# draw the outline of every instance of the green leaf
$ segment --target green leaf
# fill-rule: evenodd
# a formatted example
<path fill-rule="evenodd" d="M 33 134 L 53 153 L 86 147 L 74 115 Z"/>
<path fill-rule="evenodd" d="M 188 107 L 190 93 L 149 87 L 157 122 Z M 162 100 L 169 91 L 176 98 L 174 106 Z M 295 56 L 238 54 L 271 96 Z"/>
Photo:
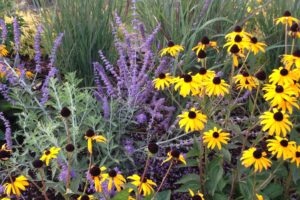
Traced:
<path fill-rule="evenodd" d="M 263 192 L 271 199 L 274 199 L 280 196 L 281 194 L 282 196 L 283 190 L 283 189 L 281 185 L 280 184 L 270 183 L 264 190 Z"/>
<path fill-rule="evenodd" d="M 165 191 L 159 192 L 156 197 L 157 199 L 158 200 L 170 200 L 171 198 L 171 190 L 167 190 Z"/>
<path fill-rule="evenodd" d="M 295 183 L 295 185 L 300 178 L 300 169 L 295 166 L 297 165 L 292 164 L 294 165 L 290 165 L 290 168 L 291 170 L 294 183 Z"/>
<path fill-rule="evenodd" d="M 228 149 L 222 148 L 221 151 L 224 157 L 224 160 L 230 163 L 231 161 L 231 155 Z"/>
<path fill-rule="evenodd" d="M 122 190 L 122 191 L 116 194 L 112 199 L 113 200 L 121 200 L 128 199 L 129 195 L 129 191 L 127 190 Z"/>
<path fill-rule="evenodd" d="M 174 184 L 185 184 L 192 181 L 199 182 L 200 184 L 200 176 L 197 174 L 189 174 L 184 176 Z"/>
<path fill-rule="evenodd" d="M 206 185 L 209 190 L 209 193 L 213 196 L 217 188 L 218 183 L 219 183 L 223 176 L 224 172 L 223 168 L 221 164 L 221 158 L 217 158 L 210 162 L 207 168 L 208 181 L 207 181 Z"/>

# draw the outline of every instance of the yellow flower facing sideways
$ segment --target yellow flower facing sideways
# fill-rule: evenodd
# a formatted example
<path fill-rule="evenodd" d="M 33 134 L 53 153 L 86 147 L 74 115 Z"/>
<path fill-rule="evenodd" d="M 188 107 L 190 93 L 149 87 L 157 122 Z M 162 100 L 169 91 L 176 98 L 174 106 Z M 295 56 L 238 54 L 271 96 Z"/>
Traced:
<path fill-rule="evenodd" d="M 167 159 L 164 160 L 161 165 L 162 165 L 167 162 L 172 161 L 178 162 L 178 161 L 184 164 L 185 166 L 186 164 L 186 162 L 184 157 L 178 150 L 174 149 L 174 150 L 169 151 L 167 155 L 168 156 Z"/>
<path fill-rule="evenodd" d="M 8 55 L 8 50 L 7 50 L 5 45 L 1 44 L 0 47 L 0 57 L 4 57 Z"/>
<path fill-rule="evenodd" d="M 39 159 L 45 162 L 46 164 L 46 166 L 48 166 L 50 162 L 51 159 L 53 159 L 57 158 L 57 155 L 61 149 L 62 148 L 52 147 L 48 150 L 45 150 L 43 153 L 42 157 Z"/>
<path fill-rule="evenodd" d="M 285 24 L 283 25 L 288 24 L 289 27 L 292 26 L 293 23 L 299 23 L 299 20 L 296 18 L 292 17 L 290 12 L 289 11 L 285 11 L 282 17 L 275 19 L 275 22 L 277 26 L 280 23 Z"/>
<path fill-rule="evenodd" d="M 288 160 L 286 159 L 292 158 L 294 149 L 296 144 L 294 141 L 288 141 L 288 139 L 287 138 L 283 138 L 279 136 L 275 136 L 275 139 L 268 139 L 267 142 L 268 151 L 269 151 L 273 154 L 271 155 L 276 155 L 276 159 L 283 158 L 283 160 Z"/>
<path fill-rule="evenodd" d="M 91 155 L 92 153 L 92 145 L 93 141 L 100 143 L 106 142 L 106 138 L 100 135 L 96 135 L 96 134 L 92 129 L 88 129 L 90 130 L 86 131 L 85 135 L 85 139 L 86 139 L 88 143 L 87 147 L 88 145 L 88 150 Z"/>
<path fill-rule="evenodd" d="M 160 90 L 164 90 L 166 86 L 168 88 L 172 82 L 173 81 L 173 77 L 168 73 L 160 73 L 157 78 L 154 79 L 153 82 L 155 89 Z"/>
<path fill-rule="evenodd" d="M 164 48 L 160 51 L 160 55 L 161 57 L 167 55 L 169 55 L 173 57 L 179 56 L 177 55 L 182 51 L 184 51 L 184 47 L 181 45 L 174 44 L 174 42 L 173 41 L 169 41 L 168 43 L 168 47 Z"/>
<path fill-rule="evenodd" d="M 199 191 L 195 194 L 191 189 L 189 189 L 189 193 L 192 198 L 192 200 L 195 200 L 193 199 L 198 200 L 205 200 L 204 197 L 204 195 L 200 192 Z"/>
<path fill-rule="evenodd" d="M 108 179 L 108 191 L 111 191 L 113 187 L 113 185 L 115 186 L 118 192 L 122 190 L 123 186 L 126 182 L 126 180 L 123 176 L 123 175 L 117 172 L 117 171 L 113 169 L 111 170 L 107 173 L 102 175 L 102 181 L 104 181 Z"/>
<path fill-rule="evenodd" d="M 185 128 L 185 132 L 187 133 L 190 131 L 199 131 L 204 129 L 205 124 L 207 121 L 207 116 L 203 114 L 202 114 L 200 110 L 196 110 L 196 108 L 192 108 L 187 112 L 185 112 L 177 116 L 180 118 L 179 124 L 180 128 L 186 127 Z"/>
<path fill-rule="evenodd" d="M 255 37 L 251 37 L 250 40 L 248 47 L 248 49 L 254 53 L 255 56 L 259 51 L 260 51 L 264 53 L 265 53 L 265 47 L 267 46 L 266 44 L 262 42 L 258 42 L 258 39 Z"/>
<path fill-rule="evenodd" d="M 209 149 L 213 149 L 217 146 L 220 151 L 222 147 L 222 144 L 228 144 L 230 134 L 225 132 L 222 132 L 222 129 L 220 129 L 218 130 L 215 126 L 213 129 L 206 132 L 204 132 L 203 137 L 203 142 L 207 144 L 207 146 Z"/>
<path fill-rule="evenodd" d="M 300 145 L 296 146 L 295 145 L 292 152 L 291 163 L 295 163 L 298 168 L 300 165 Z"/>
<path fill-rule="evenodd" d="M 243 30 L 242 27 L 238 26 L 237 25 L 234 29 L 234 31 L 229 33 L 225 36 L 225 39 L 229 40 L 233 40 L 237 35 L 243 38 L 249 37 L 248 38 L 252 37 L 253 36 L 249 33 Z"/>
<path fill-rule="evenodd" d="M 102 186 L 103 180 L 103 173 L 106 169 L 106 167 L 104 166 L 100 167 L 97 165 L 92 166 L 89 170 L 89 173 L 94 182 L 94 188 L 96 192 L 102 192 L 103 190 Z"/>
<path fill-rule="evenodd" d="M 5 183 L 3 186 L 4 188 L 4 192 L 7 196 L 11 196 L 11 194 L 13 194 L 20 198 L 21 194 L 21 191 L 25 191 L 27 186 L 29 186 L 29 183 L 26 177 L 22 175 L 19 176 L 13 179 L 12 182 Z"/>
<path fill-rule="evenodd" d="M 254 76 L 249 75 L 249 73 L 244 71 L 240 74 L 238 74 L 232 78 L 234 79 L 236 84 L 237 84 L 237 89 L 245 89 L 251 91 L 256 88 L 259 84 L 259 83 L 258 79 Z"/>
<path fill-rule="evenodd" d="M 229 49 L 229 50 L 232 56 L 233 61 L 233 65 L 236 67 L 240 66 L 239 65 L 239 59 L 244 58 L 245 58 L 245 57 L 240 48 L 235 44 L 230 48 Z"/>
<path fill-rule="evenodd" d="M 227 50 L 229 53 L 230 51 L 230 49 L 235 45 L 241 50 L 243 51 L 245 49 L 250 49 L 250 39 L 247 37 L 243 37 L 239 35 L 237 35 L 231 40 L 227 41 L 227 43 L 225 43 L 224 47 L 228 47 Z"/>
<path fill-rule="evenodd" d="M 254 166 L 254 170 L 255 172 L 259 171 L 260 173 L 263 169 L 267 170 L 271 165 L 271 161 L 266 157 L 267 153 L 259 149 L 252 147 L 247 150 L 245 150 L 242 154 L 241 160 L 243 165 L 247 168 Z"/>
<path fill-rule="evenodd" d="M 134 174 L 132 176 L 126 177 L 131 180 L 132 180 L 131 184 L 132 184 L 139 188 L 138 189 L 139 194 L 143 194 L 143 196 L 147 196 L 154 192 L 153 186 L 157 186 L 156 183 L 149 179 L 145 177 L 144 177 L 142 181 L 140 175 Z"/>
<path fill-rule="evenodd" d="M 205 50 L 206 48 L 211 47 L 215 49 L 217 49 L 217 42 L 215 41 L 210 41 L 208 37 L 207 36 L 203 36 L 205 37 L 202 37 L 201 41 L 194 47 L 192 48 L 193 52 L 194 50 L 197 56 L 201 50 Z"/>
<path fill-rule="evenodd" d="M 294 64 L 299 70 L 300 68 L 300 49 L 298 49 L 294 51 L 293 54 L 284 54 L 281 60 L 281 61 L 285 66 L 287 69 L 291 69 Z"/>
<path fill-rule="evenodd" d="M 289 115 L 284 112 L 279 110 L 276 108 L 275 108 L 271 111 L 267 111 L 265 112 L 259 117 L 261 120 L 260 124 L 262 125 L 262 129 L 263 131 L 267 131 L 270 135 L 274 135 L 274 134 L 278 136 L 283 135 L 284 137 L 288 134 L 287 133 L 291 131 L 291 127 L 293 126 L 291 121 L 289 121 Z"/>

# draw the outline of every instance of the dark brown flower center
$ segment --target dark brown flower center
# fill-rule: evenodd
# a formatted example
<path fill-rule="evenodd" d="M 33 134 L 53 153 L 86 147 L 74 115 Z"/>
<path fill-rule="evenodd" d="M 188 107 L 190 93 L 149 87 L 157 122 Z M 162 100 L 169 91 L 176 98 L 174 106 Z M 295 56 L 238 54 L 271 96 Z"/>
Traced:
<path fill-rule="evenodd" d="M 88 129 L 90 130 L 87 130 L 85 136 L 89 137 L 93 137 L 95 134 L 95 133 L 92 129 Z"/>
<path fill-rule="evenodd" d="M 215 138 L 219 138 L 219 133 L 217 132 L 213 132 L 213 137 Z"/>
<path fill-rule="evenodd" d="M 148 144 L 148 148 L 149 152 L 153 153 L 151 154 L 156 154 L 157 153 L 159 149 L 158 145 L 154 142 L 152 142 Z"/>
<path fill-rule="evenodd" d="M 145 178 L 141 179 L 141 182 L 146 183 L 147 181 L 147 177 L 143 177 Z"/>
<path fill-rule="evenodd" d="M 280 112 L 276 112 L 274 115 L 274 119 L 277 121 L 282 121 L 283 119 L 283 114 Z"/>
<path fill-rule="evenodd" d="M 83 195 L 82 197 L 81 195 L 81 200 L 90 200 L 89 196 L 87 195 Z"/>
<path fill-rule="evenodd" d="M 45 153 L 45 155 L 49 155 L 51 152 L 48 150 L 46 150 Z"/>
<path fill-rule="evenodd" d="M 243 29 L 239 26 L 236 26 L 234 29 L 235 32 L 241 32 L 242 30 Z"/>
<path fill-rule="evenodd" d="M 255 77 L 260 80 L 263 81 L 266 79 L 266 73 L 262 70 L 261 70 L 255 74 Z"/>
<path fill-rule="evenodd" d="M 203 67 L 202 66 L 199 70 L 199 74 L 203 75 L 207 73 L 207 70 Z"/>
<path fill-rule="evenodd" d="M 248 79 L 247 81 L 246 79 L 245 84 L 247 84 L 248 86 L 249 82 Z"/>
<path fill-rule="evenodd" d="M 295 51 L 294 50 L 293 56 L 298 57 L 300 57 L 300 49 L 299 49 Z"/>
<path fill-rule="evenodd" d="M 158 77 L 160 78 L 158 79 L 165 79 L 166 77 L 167 76 L 163 73 L 160 73 Z"/>
<path fill-rule="evenodd" d="M 284 68 L 280 70 L 280 74 L 283 76 L 289 75 L 288 74 L 288 70 Z"/>
<path fill-rule="evenodd" d="M 167 47 L 173 47 L 175 45 L 173 41 L 170 40 L 167 45 L 169 46 Z"/>
<path fill-rule="evenodd" d="M 232 45 L 232 47 L 230 48 L 230 52 L 234 54 L 238 53 L 240 50 L 236 44 Z"/>
<path fill-rule="evenodd" d="M 100 166 L 93 166 L 89 171 L 92 176 L 99 176 L 101 172 L 100 168 L 98 167 Z"/>
<path fill-rule="evenodd" d="M 257 159 L 260 159 L 262 156 L 262 151 L 260 150 L 255 150 L 253 153 L 253 157 Z"/>
<path fill-rule="evenodd" d="M 275 89 L 275 90 L 277 93 L 281 93 L 285 90 L 284 89 L 281 85 L 277 85 Z"/>
<path fill-rule="evenodd" d="M 285 11 L 283 15 L 283 16 L 287 17 L 291 16 L 291 15 L 290 11 Z"/>
<path fill-rule="evenodd" d="M 171 156 L 175 158 L 179 158 L 180 154 L 181 153 L 177 150 L 172 150 L 171 152 Z"/>
<path fill-rule="evenodd" d="M 205 36 L 201 39 L 201 43 L 207 45 L 211 42 L 210 41 L 208 37 L 206 36 Z"/>
<path fill-rule="evenodd" d="M 109 176 L 113 178 L 117 176 L 117 172 L 114 170 L 110 170 L 109 172 Z"/>
<path fill-rule="evenodd" d="M 198 56 L 198 58 L 202 59 L 206 58 L 207 55 L 205 51 L 204 50 L 200 50 L 197 56 Z"/>
<path fill-rule="evenodd" d="M 184 78 L 184 82 L 188 82 L 187 83 L 192 81 L 192 76 L 188 74 L 186 74 L 182 77 Z"/>
<path fill-rule="evenodd" d="M 214 77 L 213 79 L 213 83 L 217 85 L 221 83 L 221 81 L 220 77 Z"/>
<path fill-rule="evenodd" d="M 258 41 L 256 37 L 251 37 L 251 42 L 254 44 L 256 44 Z"/>
<path fill-rule="evenodd" d="M 193 111 L 189 111 L 188 116 L 191 120 L 192 119 L 196 118 L 196 113 Z"/>
<path fill-rule="evenodd" d="M 242 41 L 242 37 L 238 35 L 236 35 L 234 39 L 235 42 L 241 42 Z"/>
<path fill-rule="evenodd" d="M 244 71 L 243 70 L 242 75 L 245 77 L 249 77 L 249 73 Z"/>
<path fill-rule="evenodd" d="M 293 24 L 290 28 L 291 31 L 293 32 L 297 32 L 299 27 L 297 23 L 293 23 Z"/>
<path fill-rule="evenodd" d="M 288 145 L 288 141 L 284 139 L 280 141 L 280 145 L 284 147 L 287 147 Z"/>
<path fill-rule="evenodd" d="M 296 157 L 299 158 L 300 156 L 300 152 L 298 150 L 296 153 Z"/>
<path fill-rule="evenodd" d="M 193 196 L 192 199 L 193 200 L 203 200 L 201 196 L 195 195 L 197 196 Z"/>

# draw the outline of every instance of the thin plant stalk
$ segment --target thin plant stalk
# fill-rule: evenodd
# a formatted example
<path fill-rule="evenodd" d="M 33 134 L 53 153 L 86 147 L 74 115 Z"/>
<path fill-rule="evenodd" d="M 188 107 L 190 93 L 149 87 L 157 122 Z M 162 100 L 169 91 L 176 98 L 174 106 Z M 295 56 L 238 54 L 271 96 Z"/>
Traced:
<path fill-rule="evenodd" d="M 144 179 L 149 166 L 150 160 L 150 156 L 148 153 L 145 166 L 143 173 L 141 177 L 141 180 L 145 180 Z M 139 192 L 142 185 L 142 181 L 141 181 L 140 185 L 138 186 L 138 190 Z M 138 191 L 137 198 L 135 199 L 140 200 L 140 194 Z"/>
<path fill-rule="evenodd" d="M 168 176 L 173 165 L 173 162 L 175 161 L 172 160 L 165 175 L 162 180 L 162 181 L 157 190 L 152 199 L 156 199 L 155 198 L 157 194 L 161 189 L 163 185 L 164 184 L 167 177 Z"/>
<path fill-rule="evenodd" d="M 39 172 L 41 177 L 42 187 L 42 191 L 44 192 L 42 192 L 45 199 L 45 200 L 49 200 L 49 199 L 46 192 L 46 188 L 44 176 L 44 172 L 43 169 L 39 169 Z"/>

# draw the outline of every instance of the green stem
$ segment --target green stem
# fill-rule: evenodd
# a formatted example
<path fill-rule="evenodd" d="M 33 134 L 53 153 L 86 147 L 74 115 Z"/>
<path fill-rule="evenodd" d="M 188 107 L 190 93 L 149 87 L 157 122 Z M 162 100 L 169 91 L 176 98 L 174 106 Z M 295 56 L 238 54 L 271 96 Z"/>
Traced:
<path fill-rule="evenodd" d="M 157 194 L 161 189 L 167 177 L 168 176 L 173 165 L 173 162 L 175 161 L 172 160 L 169 167 L 168 168 L 168 169 L 164 177 L 163 178 L 161 183 L 156 192 L 152 198 L 152 199 L 156 199 L 155 198 Z"/>
<path fill-rule="evenodd" d="M 149 166 L 150 161 L 150 157 L 148 153 L 146 162 L 145 167 L 143 173 L 141 177 L 141 181 L 140 185 L 138 186 L 138 190 L 139 192 L 140 190 L 143 182 L 142 181 L 143 180 L 144 180 L 147 170 Z M 140 193 L 138 192 L 136 198 L 136 200 L 140 200 Z"/>
<path fill-rule="evenodd" d="M 251 112 L 250 119 L 251 120 L 254 114 L 255 109 L 257 105 L 258 96 L 260 91 L 260 86 L 261 86 L 259 82 L 259 85 L 258 85 L 255 97 L 252 110 Z"/>
<path fill-rule="evenodd" d="M 287 54 L 288 50 L 287 44 L 288 36 L 288 23 L 286 23 L 285 28 L 285 54 Z"/>

